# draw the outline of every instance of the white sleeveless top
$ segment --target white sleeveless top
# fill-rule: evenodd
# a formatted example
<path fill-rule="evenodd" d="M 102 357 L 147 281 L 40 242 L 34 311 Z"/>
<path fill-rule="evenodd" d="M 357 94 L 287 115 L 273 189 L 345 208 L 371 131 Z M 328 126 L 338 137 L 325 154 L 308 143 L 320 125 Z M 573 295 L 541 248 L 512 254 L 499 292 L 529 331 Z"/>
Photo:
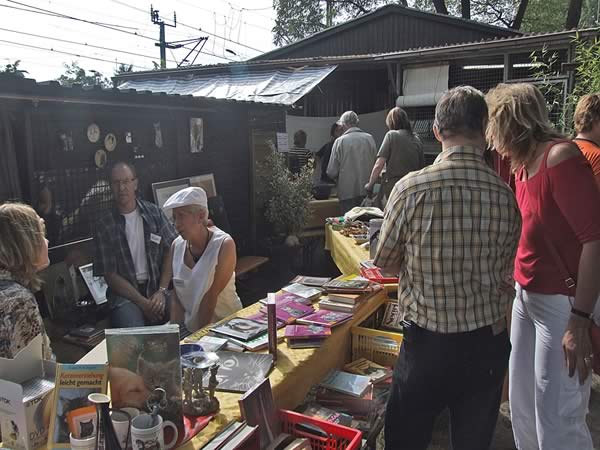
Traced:
<path fill-rule="evenodd" d="M 185 311 L 185 324 L 188 329 L 193 332 L 199 329 L 199 322 L 198 311 L 203 297 L 212 285 L 221 245 L 229 235 L 218 228 L 211 228 L 212 236 L 203 254 L 191 270 L 185 263 L 184 259 L 187 243 L 181 236 L 177 237 L 174 242 L 174 249 L 172 265 L 173 273 L 173 282 L 177 296 Z M 217 298 L 217 302 L 211 322 L 218 321 L 241 309 L 242 305 L 235 288 L 235 273 L 233 273 L 229 281 Z"/>

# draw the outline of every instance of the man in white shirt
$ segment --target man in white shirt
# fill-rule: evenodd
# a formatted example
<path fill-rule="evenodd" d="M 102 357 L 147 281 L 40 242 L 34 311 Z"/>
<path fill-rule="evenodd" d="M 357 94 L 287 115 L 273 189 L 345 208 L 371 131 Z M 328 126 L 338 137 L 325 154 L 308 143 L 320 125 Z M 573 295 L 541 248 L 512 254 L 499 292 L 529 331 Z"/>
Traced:
<path fill-rule="evenodd" d="M 138 184 L 135 168 L 128 163 L 118 162 L 113 167 L 110 174 L 110 184 L 116 206 L 99 220 L 95 230 L 94 239 L 95 251 L 93 268 L 95 276 L 104 276 L 109 288 L 107 293 L 112 327 L 131 327 L 163 323 L 168 319 L 165 290 L 158 287 L 168 285 L 168 274 L 163 269 L 170 246 L 177 234 L 174 228 L 162 211 L 154 204 L 138 199 L 136 195 Z"/>
<path fill-rule="evenodd" d="M 345 111 L 337 122 L 342 128 L 343 134 L 335 140 L 327 169 L 327 175 L 332 179 L 337 179 L 337 191 L 340 204 L 341 214 L 345 213 L 354 207 L 360 205 L 366 195 L 365 184 L 369 181 L 370 171 L 376 159 L 377 151 L 376 145 L 372 135 L 363 131 L 358 127 L 359 119 L 356 113 L 352 111 Z"/>

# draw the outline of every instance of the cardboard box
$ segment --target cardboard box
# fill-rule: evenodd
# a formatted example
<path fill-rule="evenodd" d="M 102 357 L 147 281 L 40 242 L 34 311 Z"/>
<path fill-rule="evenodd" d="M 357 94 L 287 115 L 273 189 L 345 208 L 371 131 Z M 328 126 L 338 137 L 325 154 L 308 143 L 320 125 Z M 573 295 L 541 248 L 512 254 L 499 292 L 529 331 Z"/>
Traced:
<path fill-rule="evenodd" d="M 29 450 L 45 446 L 48 438 L 49 423 L 52 411 L 52 405 L 55 375 L 55 362 L 42 360 L 42 336 L 38 335 L 12 359 L 0 358 L 0 426 L 4 447 Z"/>

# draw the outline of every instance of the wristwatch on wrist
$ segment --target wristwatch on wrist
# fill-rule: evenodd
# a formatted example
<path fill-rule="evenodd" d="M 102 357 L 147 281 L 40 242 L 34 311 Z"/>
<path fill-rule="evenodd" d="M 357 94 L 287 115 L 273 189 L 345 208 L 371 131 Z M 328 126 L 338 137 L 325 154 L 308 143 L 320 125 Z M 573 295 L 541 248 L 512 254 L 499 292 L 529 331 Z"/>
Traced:
<path fill-rule="evenodd" d="M 163 287 L 159 287 L 158 291 L 163 294 L 166 295 L 168 291 L 168 288 Z"/>
<path fill-rule="evenodd" d="M 575 315 L 576 316 L 590 320 L 592 319 L 592 314 L 590 313 L 585 312 L 574 307 L 571 307 L 571 314 Z"/>

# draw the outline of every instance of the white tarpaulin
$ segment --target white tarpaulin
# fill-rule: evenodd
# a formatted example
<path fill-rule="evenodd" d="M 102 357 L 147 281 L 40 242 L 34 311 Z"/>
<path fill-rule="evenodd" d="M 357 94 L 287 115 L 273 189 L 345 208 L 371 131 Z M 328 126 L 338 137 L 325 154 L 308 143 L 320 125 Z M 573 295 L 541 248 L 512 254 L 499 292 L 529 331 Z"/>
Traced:
<path fill-rule="evenodd" d="M 403 94 L 397 98 L 396 105 L 400 107 L 406 107 L 429 106 L 436 105 L 442 95 L 448 88 L 448 79 L 449 67 L 446 63 L 445 65 L 430 66 L 404 69 L 403 74 L 403 85 L 402 90 Z"/>
<path fill-rule="evenodd" d="M 292 105 L 313 89 L 338 66 L 332 65 L 327 66 L 309 67 L 250 70 L 245 66 L 232 66 L 229 73 L 197 73 L 185 78 L 167 78 L 158 76 L 154 79 L 142 79 L 128 81 L 118 87 L 120 89 L 134 89 L 140 91 L 163 92 L 168 94 L 191 95 L 195 97 L 205 97 L 241 101 L 287 105 Z"/>
<path fill-rule="evenodd" d="M 318 151 L 330 138 L 330 128 L 340 117 L 310 117 L 286 115 L 286 129 L 288 134 L 289 146 L 293 147 L 293 136 L 296 131 L 303 130 L 307 133 L 307 141 L 306 148 L 314 152 Z M 385 135 L 388 130 L 385 121 L 388 110 L 359 115 L 359 128 L 366 132 L 372 134 L 378 147 L 381 143 Z"/>

